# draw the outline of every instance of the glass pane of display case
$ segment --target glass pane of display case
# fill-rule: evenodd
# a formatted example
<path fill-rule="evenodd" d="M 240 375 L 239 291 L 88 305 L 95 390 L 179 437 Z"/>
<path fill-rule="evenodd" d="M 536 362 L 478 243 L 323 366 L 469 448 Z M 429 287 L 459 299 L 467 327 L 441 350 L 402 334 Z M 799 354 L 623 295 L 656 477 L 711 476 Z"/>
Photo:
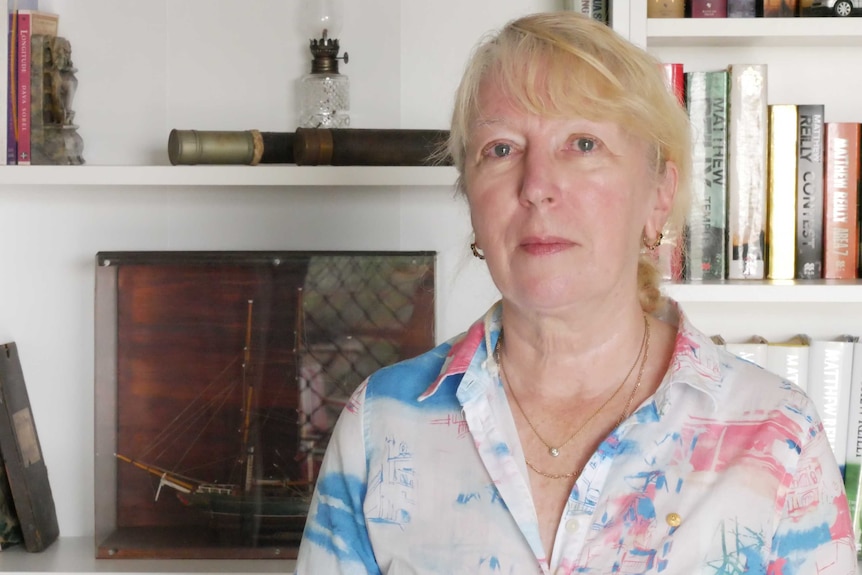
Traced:
<path fill-rule="evenodd" d="M 317 474 L 335 420 L 353 391 L 374 370 L 425 351 L 434 345 L 434 253 L 424 252 L 104 252 L 97 255 L 96 292 L 96 557 L 169 558 L 294 558 Z"/>

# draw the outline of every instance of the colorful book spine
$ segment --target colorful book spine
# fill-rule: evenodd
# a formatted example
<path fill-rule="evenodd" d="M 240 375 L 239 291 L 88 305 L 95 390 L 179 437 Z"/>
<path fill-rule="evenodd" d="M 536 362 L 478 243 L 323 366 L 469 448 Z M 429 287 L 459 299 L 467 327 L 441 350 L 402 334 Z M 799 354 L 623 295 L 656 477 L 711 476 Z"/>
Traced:
<path fill-rule="evenodd" d="M 767 93 L 767 66 L 763 64 L 734 64 L 729 67 L 730 82 L 729 91 L 730 98 L 729 115 L 727 230 L 729 238 L 727 263 L 729 279 L 765 279 L 765 242 L 767 187 L 767 146 L 768 124 Z"/>
<path fill-rule="evenodd" d="M 823 271 L 823 194 L 824 172 L 824 105 L 798 105 L 799 125 L 798 133 L 797 184 L 796 257 L 796 265 L 795 278 L 800 279 L 821 279 Z"/>
<path fill-rule="evenodd" d="M 726 70 L 690 72 L 686 74 L 686 101 L 692 129 L 691 133 L 693 156 L 692 183 L 692 201 L 685 233 L 685 266 L 686 280 L 718 280 L 726 278 L 725 263 L 726 241 L 725 237 L 727 174 L 728 75 Z"/>
<path fill-rule="evenodd" d="M 767 278 L 772 279 L 791 279 L 795 278 L 796 198 L 797 194 L 798 118 L 797 106 L 793 104 L 774 104 L 769 106 L 767 212 Z"/>
<path fill-rule="evenodd" d="M 756 17 L 756 0 L 727 0 L 727 7 L 728 17 L 735 18 L 739 17 L 746 18 L 752 18 Z"/>
<path fill-rule="evenodd" d="M 826 149 L 824 191 L 824 238 L 823 242 L 824 254 L 823 277 L 827 279 L 854 279 L 857 274 L 858 231 L 857 226 L 858 215 L 857 211 L 860 170 L 860 124 L 855 122 L 826 122 L 825 127 Z"/>
<path fill-rule="evenodd" d="M 800 334 L 785 341 L 779 342 L 768 342 L 767 349 L 766 369 L 793 383 L 804 391 L 808 388 L 809 354 L 810 338 L 804 334 Z"/>
<path fill-rule="evenodd" d="M 17 142 L 18 138 L 17 129 L 18 124 L 17 113 L 17 37 L 17 14 L 14 10 L 8 16 L 9 25 L 7 77 L 8 84 L 7 89 L 7 120 L 6 165 L 17 165 Z"/>
<path fill-rule="evenodd" d="M 799 0 L 763 0 L 763 17 L 792 17 L 797 16 Z"/>
<path fill-rule="evenodd" d="M 683 249 L 684 239 L 682 225 L 678 226 L 667 223 L 662 230 L 663 239 L 658 248 L 653 252 L 657 260 L 657 266 L 662 279 L 666 281 L 677 282 L 684 279 L 684 262 Z M 682 63 L 663 63 L 662 67 L 668 88 L 675 95 L 681 107 L 685 107 L 685 77 Z"/>
<path fill-rule="evenodd" d="M 17 116 L 18 120 L 17 139 L 17 165 L 30 165 L 30 50 L 31 14 L 26 11 L 19 11 L 17 21 L 18 46 L 17 51 Z"/>
<path fill-rule="evenodd" d="M 723 18 L 727 17 L 727 0 L 691 0 L 691 18 Z"/>
<path fill-rule="evenodd" d="M 844 481 L 856 542 L 857 553 L 862 552 L 862 342 L 857 341 L 854 345 L 850 391 L 848 433 L 847 437 Z"/>
<path fill-rule="evenodd" d="M 9 62 L 9 45 L 8 36 L 11 30 L 8 17 L 9 11 L 9 5 L 8 0 L 0 0 L 0 14 L 7 15 L 6 19 L 2 21 L 7 25 L 7 37 L 2 45 L 0 45 L 0 61 Z M 0 149 L 7 150 L 8 126 L 8 112 L 7 110 L 6 123 L 0 130 Z M 0 77 L 0 85 L 2 88 L 0 92 L 4 92 L 8 93 L 9 83 L 8 67 L 7 72 Z M 5 154 L 0 161 L 0 165 L 4 165 L 8 163 Z"/>
<path fill-rule="evenodd" d="M 846 461 L 846 447 L 849 423 L 849 408 L 853 358 L 857 338 L 853 336 L 842 336 L 833 340 L 819 339 L 812 339 L 809 348 L 809 365 L 808 392 L 821 418 L 827 438 L 843 473 Z"/>

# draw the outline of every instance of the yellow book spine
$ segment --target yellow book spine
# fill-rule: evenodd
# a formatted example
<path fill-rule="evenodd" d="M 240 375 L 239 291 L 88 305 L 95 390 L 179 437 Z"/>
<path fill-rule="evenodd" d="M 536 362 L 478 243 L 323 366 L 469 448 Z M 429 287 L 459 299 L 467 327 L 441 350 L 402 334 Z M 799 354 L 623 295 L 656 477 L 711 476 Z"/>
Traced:
<path fill-rule="evenodd" d="M 795 274 L 796 200 L 798 141 L 798 113 L 797 106 L 793 104 L 774 104 L 769 106 L 767 213 L 767 277 L 771 279 L 793 279 Z"/>

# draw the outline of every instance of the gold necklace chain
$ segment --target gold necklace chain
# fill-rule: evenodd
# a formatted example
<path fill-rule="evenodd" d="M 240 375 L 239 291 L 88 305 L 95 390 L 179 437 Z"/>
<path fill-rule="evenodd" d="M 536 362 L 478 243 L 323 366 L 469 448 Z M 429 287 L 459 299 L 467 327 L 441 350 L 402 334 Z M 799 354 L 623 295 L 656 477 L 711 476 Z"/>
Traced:
<path fill-rule="evenodd" d="M 501 349 L 504 336 L 502 330 L 497 341 L 494 352 L 495 359 L 500 368 L 500 372 L 504 380 L 508 385 L 511 394 L 517 407 L 536 436 L 548 449 L 548 453 L 553 457 L 559 456 L 560 450 L 581 433 L 586 427 L 621 391 L 640 359 L 649 336 L 649 325 L 645 314 L 644 316 L 644 333 L 638 354 L 628 372 L 614 392 L 605 400 L 601 406 L 590 415 L 584 423 L 580 426 L 561 444 L 555 447 L 544 439 L 533 424 L 523 408 L 510 382 L 503 365 Z"/>
<path fill-rule="evenodd" d="M 555 449 L 544 440 L 530 421 L 520 404 L 506 376 L 502 361 L 501 344 L 503 336 L 501 332 L 494 350 L 494 356 L 499 366 L 501 375 L 504 381 L 508 386 L 516 405 L 535 434 L 546 446 L 553 457 L 557 457 L 561 448 L 579 434 L 586 426 L 619 392 L 640 360 L 640 367 L 635 385 L 627 400 L 616 425 L 620 424 L 629 414 L 631 404 L 640 386 L 648 357 L 650 340 L 650 326 L 646 315 L 644 315 L 645 330 L 639 352 L 632 366 L 620 385 L 608 399 L 559 447 Z M 578 476 L 584 469 L 580 468 L 570 473 L 560 474 L 549 473 L 541 470 L 525 457 L 525 461 L 529 468 L 540 475 L 552 479 L 566 479 Z"/>

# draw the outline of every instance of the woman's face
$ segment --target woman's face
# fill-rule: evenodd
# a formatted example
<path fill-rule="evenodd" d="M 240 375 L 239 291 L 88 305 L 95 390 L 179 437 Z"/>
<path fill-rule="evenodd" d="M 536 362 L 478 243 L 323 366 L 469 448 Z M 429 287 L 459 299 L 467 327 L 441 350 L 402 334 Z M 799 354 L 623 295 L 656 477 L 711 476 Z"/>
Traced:
<path fill-rule="evenodd" d="M 484 251 L 492 278 L 506 300 L 529 309 L 551 311 L 608 297 L 637 294 L 637 262 L 643 235 L 651 239 L 657 236 L 668 215 L 675 188 L 675 168 L 669 163 L 664 177 L 658 178 L 648 160 L 648 146 L 615 123 L 590 121 L 579 117 L 556 118 L 537 116 L 520 111 L 487 79 L 481 87 L 479 98 L 481 116 L 471 129 L 464 171 L 466 188 L 477 245 Z"/>

